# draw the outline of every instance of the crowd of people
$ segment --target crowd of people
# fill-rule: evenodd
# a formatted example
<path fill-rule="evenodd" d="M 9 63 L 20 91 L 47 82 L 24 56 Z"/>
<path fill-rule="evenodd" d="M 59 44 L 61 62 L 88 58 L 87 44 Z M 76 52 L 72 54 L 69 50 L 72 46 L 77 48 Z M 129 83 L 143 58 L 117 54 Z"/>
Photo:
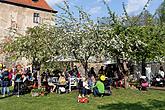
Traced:
<path fill-rule="evenodd" d="M 102 66 L 98 72 L 98 73 L 95 72 L 95 68 L 93 66 L 87 73 L 87 75 L 82 75 L 79 71 L 78 67 L 76 65 L 71 68 L 70 67 L 65 68 L 62 72 L 58 71 L 54 72 L 56 71 L 51 72 L 48 70 L 42 73 L 41 76 L 36 72 L 38 71 L 33 71 L 28 67 L 29 68 L 24 68 L 20 65 L 18 65 L 13 69 L 8 68 L 7 69 L 5 65 L 2 65 L 0 73 L 1 85 L 2 89 L 1 92 L 4 98 L 6 94 L 6 92 L 9 96 L 11 94 L 9 88 L 9 87 L 13 85 L 14 87 L 12 94 L 19 94 L 30 93 L 30 92 L 33 88 L 44 87 L 45 87 L 46 91 L 50 92 L 52 93 L 57 91 L 66 92 L 66 89 L 68 89 L 70 84 L 72 83 L 70 79 L 70 78 L 74 78 L 77 83 L 77 87 L 79 90 L 79 97 L 83 97 L 87 96 L 89 97 L 91 93 L 95 96 L 99 96 L 100 97 L 106 95 L 106 94 L 111 95 L 112 93 L 111 89 L 111 85 L 117 88 L 120 87 L 124 87 L 124 83 L 123 78 L 124 76 L 122 72 L 120 72 L 120 69 L 113 65 L 110 65 L 106 67 Z M 162 67 L 160 67 L 160 69 L 158 73 L 160 76 L 164 78 L 164 71 Z M 127 68 L 125 67 L 123 66 L 123 68 Z"/>
<path fill-rule="evenodd" d="M 21 90 L 19 91 L 20 88 L 23 88 L 28 86 L 29 82 L 33 82 L 34 79 L 33 78 L 29 68 L 22 68 L 22 66 L 20 65 L 18 65 L 14 68 L 8 68 L 4 65 L 1 65 L 0 74 L 0 79 L 1 83 L 0 84 L 2 88 L 1 92 L 4 98 L 6 93 L 9 95 L 18 94 L 16 93 L 21 92 Z M 14 86 L 14 88 L 12 92 L 11 94 L 9 88 L 10 86 Z M 24 85 L 21 84 L 24 83 Z"/>
<path fill-rule="evenodd" d="M 24 68 L 20 65 L 18 65 L 13 69 L 8 69 L 4 64 L 1 68 L 0 75 L 1 86 L 2 88 L 1 92 L 4 98 L 7 92 L 8 95 L 13 95 L 23 94 L 26 92 L 30 92 L 30 90 L 34 88 L 38 88 L 39 86 L 44 86 L 49 92 L 55 92 L 59 85 L 69 85 L 70 81 L 69 78 L 75 78 L 75 79 L 79 78 L 80 79 L 75 81 L 77 81 L 77 87 L 79 88 L 79 92 L 83 97 L 86 95 L 88 95 L 93 92 L 94 95 L 96 96 L 101 94 L 104 93 L 104 86 L 103 81 L 105 81 L 105 76 L 103 75 L 105 74 L 100 73 L 98 74 L 102 74 L 102 78 L 103 76 L 104 78 L 100 79 L 101 77 L 100 75 L 98 79 L 98 77 L 94 71 L 94 68 L 90 68 L 92 69 L 88 72 L 88 77 L 83 77 L 79 71 L 78 72 L 78 67 L 76 66 L 75 65 L 73 69 L 64 69 L 64 71 L 62 72 L 58 72 L 58 74 L 52 75 L 47 69 L 47 71 L 42 73 L 40 79 L 41 77 L 41 81 L 39 82 L 39 78 L 37 74 L 38 73 L 34 71 L 32 74 L 32 70 L 31 72 L 30 68 Z M 11 94 L 9 88 L 11 86 L 15 87 L 14 88 Z M 53 77 L 56 77 L 57 79 L 58 84 L 53 81 Z M 41 83 L 41 85 L 40 84 L 38 83 Z"/>

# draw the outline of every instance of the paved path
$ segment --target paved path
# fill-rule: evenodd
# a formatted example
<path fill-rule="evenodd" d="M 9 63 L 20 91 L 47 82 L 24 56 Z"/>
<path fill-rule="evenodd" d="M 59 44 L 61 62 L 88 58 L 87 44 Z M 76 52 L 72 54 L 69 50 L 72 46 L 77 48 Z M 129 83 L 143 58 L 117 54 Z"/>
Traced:
<path fill-rule="evenodd" d="M 149 89 L 160 90 L 165 91 L 165 87 L 156 87 L 152 86 L 150 87 L 149 88 Z"/>

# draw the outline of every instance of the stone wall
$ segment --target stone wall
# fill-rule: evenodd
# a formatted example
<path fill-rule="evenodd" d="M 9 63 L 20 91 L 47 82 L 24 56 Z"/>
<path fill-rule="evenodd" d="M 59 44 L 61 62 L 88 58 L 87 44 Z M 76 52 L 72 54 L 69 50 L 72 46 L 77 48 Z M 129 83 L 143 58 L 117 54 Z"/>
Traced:
<path fill-rule="evenodd" d="M 88 66 L 88 71 L 90 71 L 91 67 L 94 67 L 94 70 L 97 75 L 98 73 L 99 69 L 100 71 L 101 66 L 105 66 L 103 67 L 107 66 L 102 63 L 90 63 L 89 61 Z M 85 70 L 82 65 L 81 63 L 74 63 L 74 66 L 75 64 L 78 68 L 78 69 L 82 76 L 85 76 Z"/>

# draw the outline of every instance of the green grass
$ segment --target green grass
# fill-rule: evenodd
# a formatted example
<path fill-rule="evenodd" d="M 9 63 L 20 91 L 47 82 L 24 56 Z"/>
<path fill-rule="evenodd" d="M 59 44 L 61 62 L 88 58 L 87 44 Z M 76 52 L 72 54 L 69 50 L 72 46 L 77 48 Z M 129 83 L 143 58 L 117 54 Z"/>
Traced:
<path fill-rule="evenodd" d="M 85 104 L 77 103 L 77 97 L 78 93 L 74 91 L 68 94 L 50 94 L 46 96 L 40 97 L 33 97 L 29 94 L 22 96 L 18 97 L 14 96 L 3 98 L 0 99 L 0 110 L 165 110 L 165 91 L 152 90 L 148 90 L 150 91 L 144 93 L 136 90 L 132 90 L 128 89 L 129 90 L 121 89 L 113 89 L 113 95 L 111 96 L 106 96 L 102 98 L 96 97 L 96 98 L 91 95 L 89 104 Z"/>

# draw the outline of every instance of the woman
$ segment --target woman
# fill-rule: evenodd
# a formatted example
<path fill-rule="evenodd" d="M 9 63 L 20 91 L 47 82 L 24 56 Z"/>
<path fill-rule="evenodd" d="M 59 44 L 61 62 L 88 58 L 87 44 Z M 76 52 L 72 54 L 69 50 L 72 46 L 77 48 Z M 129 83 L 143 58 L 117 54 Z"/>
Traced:
<path fill-rule="evenodd" d="M 65 75 L 59 74 L 59 82 L 61 85 L 65 85 L 66 83 L 66 78 L 63 76 Z"/>
<path fill-rule="evenodd" d="M 83 84 L 82 93 L 82 97 L 84 97 L 86 95 L 89 97 L 90 92 L 89 83 L 87 78 L 83 78 Z"/>
<path fill-rule="evenodd" d="M 63 74 L 59 74 L 59 85 L 57 87 L 58 93 L 62 93 L 61 92 L 63 93 L 66 92 L 66 88 L 67 82 L 65 76 Z"/>

